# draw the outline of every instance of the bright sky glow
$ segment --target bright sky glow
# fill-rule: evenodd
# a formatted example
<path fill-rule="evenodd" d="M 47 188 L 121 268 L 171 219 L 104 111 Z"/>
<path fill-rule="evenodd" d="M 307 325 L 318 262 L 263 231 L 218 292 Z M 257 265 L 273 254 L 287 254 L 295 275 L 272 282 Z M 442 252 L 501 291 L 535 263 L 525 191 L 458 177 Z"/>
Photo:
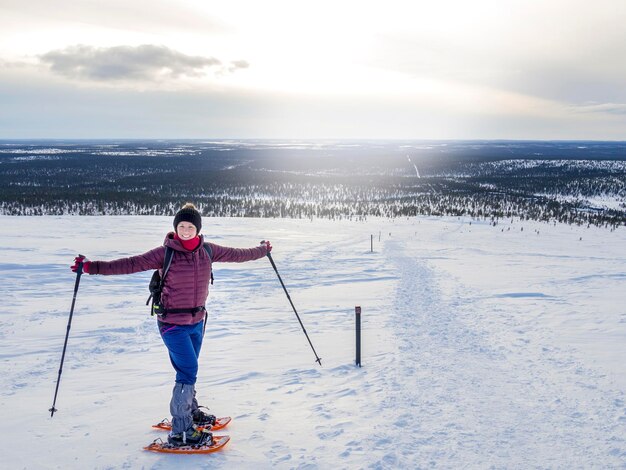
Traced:
<path fill-rule="evenodd" d="M 437 1 L 322 1 L 310 3 L 287 1 L 240 1 L 144 0 L 99 2 L 93 1 L 0 0 L 0 138 L 29 137 L 123 137 L 413 138 L 626 139 L 626 18 L 626 3 L 619 0 L 553 0 L 542 3 L 517 0 Z"/>

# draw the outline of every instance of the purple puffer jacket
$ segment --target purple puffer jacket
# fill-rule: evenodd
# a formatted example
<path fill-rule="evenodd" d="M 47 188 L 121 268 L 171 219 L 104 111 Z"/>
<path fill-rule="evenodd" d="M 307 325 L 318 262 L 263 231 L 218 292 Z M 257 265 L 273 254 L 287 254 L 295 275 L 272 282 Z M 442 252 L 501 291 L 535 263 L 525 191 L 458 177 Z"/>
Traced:
<path fill-rule="evenodd" d="M 171 247 L 174 251 L 171 264 L 164 283 L 161 300 L 164 309 L 193 308 L 205 305 L 209 291 L 209 283 L 212 269 L 211 262 L 242 262 L 254 260 L 264 257 L 267 253 L 266 247 L 262 245 L 251 249 L 230 248 L 208 242 L 212 250 L 212 260 L 210 260 L 206 251 L 202 246 L 204 239 L 200 234 L 201 243 L 194 251 L 185 250 L 180 241 L 174 239 L 174 232 L 170 232 L 166 237 L 163 245 L 140 255 L 109 261 L 92 261 L 89 266 L 89 274 L 115 275 L 122 274 L 127 274 L 156 269 L 162 269 L 164 261 L 165 247 Z M 165 321 L 169 323 L 182 325 L 198 323 L 204 319 L 204 314 L 201 312 L 194 315 L 187 313 L 167 314 Z"/>

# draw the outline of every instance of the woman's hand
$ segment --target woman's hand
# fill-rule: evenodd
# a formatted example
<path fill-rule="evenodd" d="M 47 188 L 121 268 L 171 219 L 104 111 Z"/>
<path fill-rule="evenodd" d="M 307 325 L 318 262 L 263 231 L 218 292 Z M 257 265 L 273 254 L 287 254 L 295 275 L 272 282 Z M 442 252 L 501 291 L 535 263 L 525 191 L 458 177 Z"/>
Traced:
<path fill-rule="evenodd" d="M 261 240 L 261 245 L 265 245 L 266 249 L 267 249 L 267 253 L 270 253 L 272 249 L 272 246 L 269 240 L 263 240 L 262 242 Z"/>
<path fill-rule="evenodd" d="M 73 272 L 77 272 L 81 263 L 82 263 L 82 271 L 84 272 L 88 272 L 88 270 L 90 262 L 85 256 L 81 255 L 78 256 L 74 258 L 74 266 L 73 264 L 70 268 Z"/>

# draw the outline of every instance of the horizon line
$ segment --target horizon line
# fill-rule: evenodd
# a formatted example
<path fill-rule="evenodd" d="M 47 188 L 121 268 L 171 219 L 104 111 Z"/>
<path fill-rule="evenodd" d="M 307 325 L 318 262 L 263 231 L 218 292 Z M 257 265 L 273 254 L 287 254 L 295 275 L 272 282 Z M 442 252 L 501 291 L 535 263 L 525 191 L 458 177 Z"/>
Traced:
<path fill-rule="evenodd" d="M 74 141 L 78 142 L 99 141 L 125 141 L 129 142 L 136 141 L 219 141 L 273 141 L 296 142 L 318 142 L 341 141 L 364 142 L 573 142 L 626 143 L 626 138 L 622 140 L 612 139 L 589 139 L 577 138 L 545 139 L 529 138 L 525 139 L 505 138 L 445 138 L 441 139 L 427 138 L 355 138 L 351 137 L 331 138 L 322 137 L 318 138 L 256 137 L 229 138 L 225 137 L 105 137 L 31 137 L 14 138 L 0 137 L 0 142 L 17 141 L 21 142 L 26 141 Z"/>

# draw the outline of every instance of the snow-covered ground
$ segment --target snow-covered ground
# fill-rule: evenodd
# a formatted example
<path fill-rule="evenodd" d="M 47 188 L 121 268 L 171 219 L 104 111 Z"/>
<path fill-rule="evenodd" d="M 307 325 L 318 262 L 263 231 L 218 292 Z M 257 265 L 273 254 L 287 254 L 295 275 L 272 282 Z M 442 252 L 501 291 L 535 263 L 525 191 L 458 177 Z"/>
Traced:
<path fill-rule="evenodd" d="M 220 468 L 243 469 L 276 468 L 626 468 L 626 231 L 518 222 L 497 225 L 453 218 L 374 219 L 366 222 L 241 219 L 205 219 L 203 231 L 209 239 L 223 245 L 248 247 L 267 237 L 274 243 L 274 258 L 322 362 L 320 368 L 267 259 L 239 265 L 216 263 L 198 386 L 200 402 L 219 415 L 231 415 L 234 420 L 224 432 L 233 438 L 223 452 L 207 455 L 177 456 L 148 453 L 140 448 L 164 434 L 149 426 L 167 416 L 173 375 L 166 352 L 145 303 L 150 273 L 114 277 L 86 276 L 82 277 L 54 418 L 47 411 L 52 402 L 75 279 L 68 266 L 78 252 L 99 260 L 141 253 L 160 244 L 172 218 L 150 217 L 4 217 L 0 217 L 0 260 L 0 360 L 1 466 L 12 469 L 79 468 Z M 363 368 L 355 367 L 354 306 L 363 306 Z"/>

